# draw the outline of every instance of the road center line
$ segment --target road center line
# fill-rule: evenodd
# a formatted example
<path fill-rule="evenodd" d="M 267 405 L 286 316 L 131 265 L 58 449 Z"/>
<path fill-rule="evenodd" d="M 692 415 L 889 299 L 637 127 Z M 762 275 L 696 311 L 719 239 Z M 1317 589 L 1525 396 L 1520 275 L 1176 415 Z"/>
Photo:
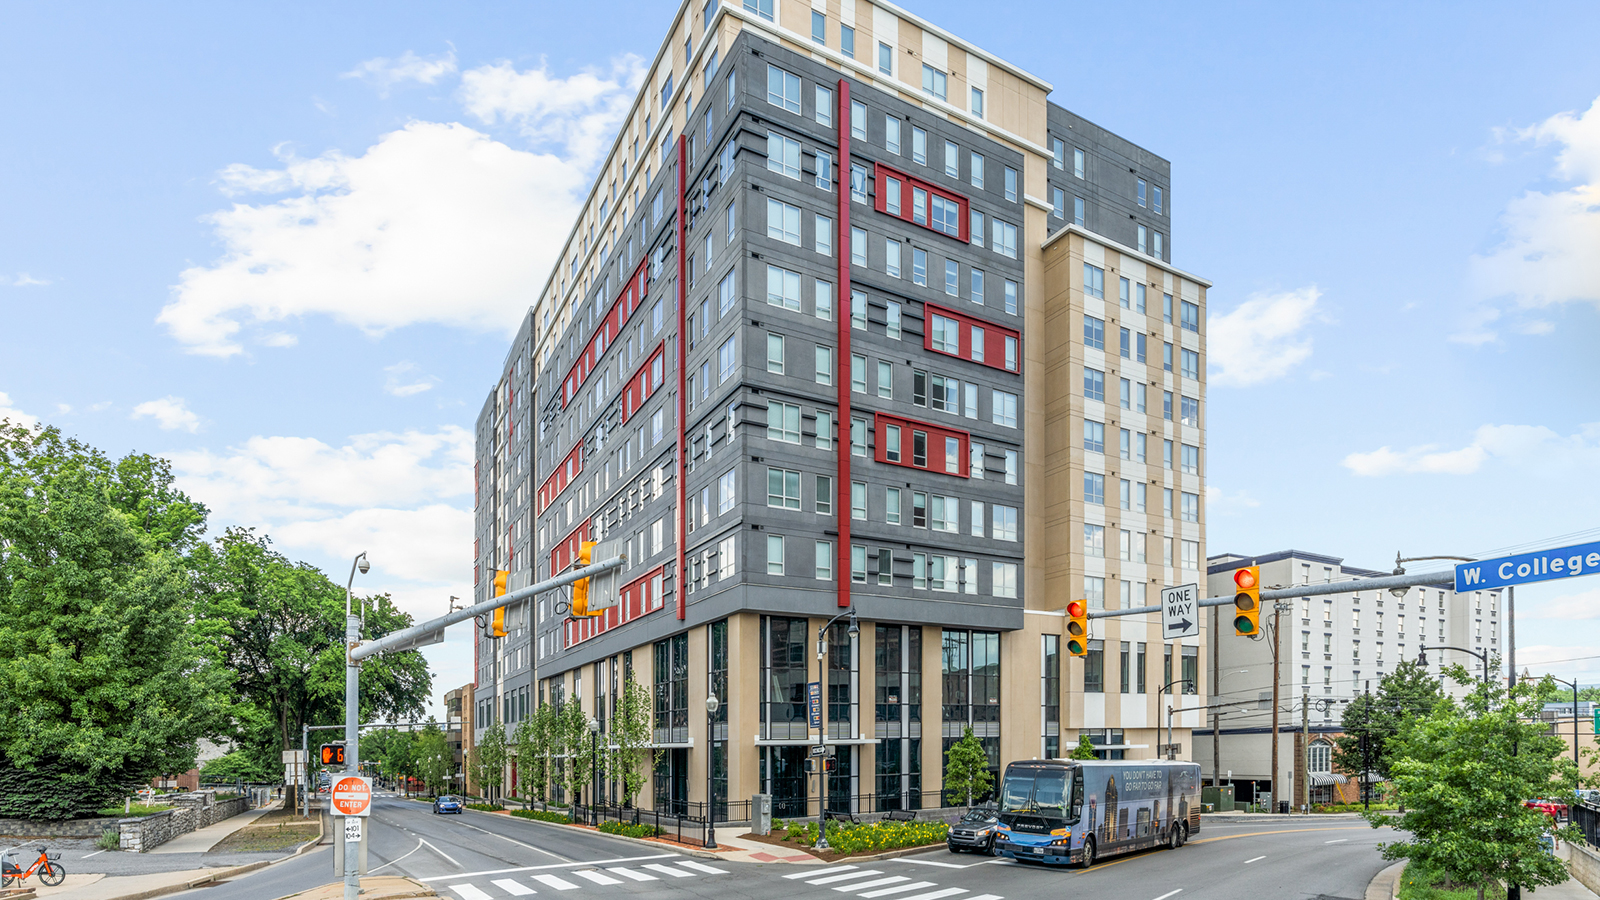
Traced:
<path fill-rule="evenodd" d="M 1267 858 L 1264 856 L 1259 856 L 1245 861 L 1244 864 L 1249 864 Z"/>
<path fill-rule="evenodd" d="M 1156 900 L 1165 900 L 1181 892 L 1182 888 L 1180 888 L 1153 899 Z"/>
<path fill-rule="evenodd" d="M 1326 841 L 1325 844 L 1335 844 L 1345 842 L 1349 839 L 1338 839 L 1336 840 Z"/>
<path fill-rule="evenodd" d="M 969 864 L 956 864 L 931 860 L 927 860 L 903 858 L 893 860 L 899 863 L 931 866 L 955 869 L 963 869 L 973 865 L 977 865 L 977 863 Z"/>
<path fill-rule="evenodd" d="M 427 846 L 437 854 L 450 862 L 457 867 L 461 869 L 461 865 L 451 857 L 424 839 L 419 839 L 420 843 Z"/>
<path fill-rule="evenodd" d="M 538 847 L 533 846 L 503 835 L 462 822 L 458 825 L 489 835 L 502 839 L 527 849 L 533 850 L 556 859 L 571 862 L 570 858 L 561 855 Z"/>
<path fill-rule="evenodd" d="M 384 868 L 395 864 L 407 857 L 413 854 L 422 848 L 423 843 L 420 839 L 417 847 L 400 857 L 370 870 L 369 874 L 374 873 Z"/>

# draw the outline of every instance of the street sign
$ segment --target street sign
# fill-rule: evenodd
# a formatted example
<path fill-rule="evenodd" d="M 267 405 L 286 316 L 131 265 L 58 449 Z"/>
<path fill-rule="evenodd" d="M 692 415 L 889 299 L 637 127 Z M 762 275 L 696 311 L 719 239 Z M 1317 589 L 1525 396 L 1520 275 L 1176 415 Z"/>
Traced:
<path fill-rule="evenodd" d="M 822 729 L 821 682 L 808 682 L 806 687 L 809 712 L 809 728 L 818 730 Z"/>
<path fill-rule="evenodd" d="M 1455 591 L 1460 592 L 1489 589 L 1526 583 L 1587 575 L 1600 575 L 1600 541 L 1555 549 L 1545 550 L 1455 565 Z"/>
<path fill-rule="evenodd" d="M 344 837 L 346 843 L 355 843 L 361 841 L 361 834 L 362 830 L 360 817 L 353 817 L 346 818 L 344 825 Z"/>
<path fill-rule="evenodd" d="M 1197 583 L 1171 587 L 1164 587 L 1161 592 L 1162 628 L 1162 636 L 1164 640 L 1173 640 L 1185 637 L 1197 637 L 1199 630 L 1199 617 L 1197 607 L 1199 597 Z"/>
<path fill-rule="evenodd" d="M 809 751 L 809 755 L 813 757 L 831 757 L 835 756 L 835 745 L 812 745 Z"/>
<path fill-rule="evenodd" d="M 347 816 L 366 816 L 370 815 L 372 792 L 370 779 L 362 776 L 342 776 L 335 781 L 332 790 L 332 801 L 335 814 Z"/>

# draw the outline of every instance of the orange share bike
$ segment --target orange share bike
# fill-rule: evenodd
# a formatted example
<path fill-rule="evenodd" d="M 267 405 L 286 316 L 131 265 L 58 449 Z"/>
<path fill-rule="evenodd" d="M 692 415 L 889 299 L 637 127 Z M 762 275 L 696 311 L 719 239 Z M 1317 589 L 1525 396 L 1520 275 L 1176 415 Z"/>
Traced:
<path fill-rule="evenodd" d="M 41 845 L 38 857 L 25 871 L 7 859 L 0 860 L 0 887 L 19 885 L 37 872 L 41 882 L 48 886 L 57 886 L 63 882 L 66 874 L 65 870 L 59 862 L 60 853 L 50 853 Z M 6 858 L 14 855 L 14 851 L 7 851 Z"/>

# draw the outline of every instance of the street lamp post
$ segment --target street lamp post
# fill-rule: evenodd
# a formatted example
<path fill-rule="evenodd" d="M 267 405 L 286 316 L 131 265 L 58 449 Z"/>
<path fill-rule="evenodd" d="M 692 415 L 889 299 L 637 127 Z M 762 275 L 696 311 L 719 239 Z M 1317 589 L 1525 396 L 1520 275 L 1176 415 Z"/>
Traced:
<path fill-rule="evenodd" d="M 715 718 L 721 703 L 714 693 L 709 693 L 705 701 L 707 714 L 706 769 L 707 773 L 706 802 L 706 838 L 702 845 L 707 849 L 717 849 L 714 827 L 714 728 Z"/>
<path fill-rule="evenodd" d="M 1172 734 L 1172 725 L 1173 707 L 1169 701 L 1167 712 L 1167 722 L 1168 726 L 1167 757 L 1169 760 L 1173 759 Z M 1179 684 L 1188 684 L 1194 687 L 1194 682 L 1190 679 L 1179 679 L 1170 682 L 1163 686 L 1159 693 L 1170 693 L 1169 689 L 1172 685 Z"/>
<path fill-rule="evenodd" d="M 597 717 L 591 717 L 588 723 L 592 744 L 592 784 L 590 801 L 591 819 L 591 825 L 598 827 L 599 821 L 596 803 L 599 793 L 599 781 L 598 764 L 599 760 L 598 747 L 598 738 L 600 730 L 600 723 Z"/>
<path fill-rule="evenodd" d="M 1581 784 L 1581 764 L 1579 754 L 1579 721 L 1578 698 L 1579 686 L 1576 680 L 1568 680 L 1547 676 L 1556 682 L 1571 686 L 1573 692 L 1574 746 L 1575 778 L 1574 788 L 1575 795 Z"/>
<path fill-rule="evenodd" d="M 826 739 L 828 725 L 826 659 L 827 645 L 827 630 L 835 623 L 845 617 L 849 618 L 848 634 L 852 639 L 859 634 L 856 610 L 852 607 L 834 617 L 818 629 L 817 650 L 820 701 L 822 708 L 818 746 L 822 748 L 818 757 L 817 768 L 819 791 L 819 810 L 818 815 L 819 835 L 814 850 L 830 850 L 826 838 L 826 806 L 827 802 Z"/>
<path fill-rule="evenodd" d="M 359 774 L 359 664 L 349 654 L 360 641 L 361 618 L 352 612 L 352 598 L 353 580 L 357 571 L 366 574 L 371 568 L 365 551 L 354 557 L 346 591 L 346 626 L 345 633 L 346 649 L 345 720 L 346 774 Z M 343 848 L 345 857 L 344 900 L 358 900 L 360 889 L 359 862 L 359 842 L 345 841 Z M 332 803 L 330 790 L 330 808 Z"/>
<path fill-rule="evenodd" d="M 1459 647 L 1447 645 L 1434 645 L 1431 649 L 1440 650 L 1453 650 L 1471 655 L 1480 659 L 1483 667 L 1483 676 L 1485 683 L 1489 683 L 1488 664 L 1488 651 L 1481 652 Z M 1425 655 L 1430 646 L 1423 643 L 1419 652 L 1417 663 L 1425 668 L 1429 664 Z"/>

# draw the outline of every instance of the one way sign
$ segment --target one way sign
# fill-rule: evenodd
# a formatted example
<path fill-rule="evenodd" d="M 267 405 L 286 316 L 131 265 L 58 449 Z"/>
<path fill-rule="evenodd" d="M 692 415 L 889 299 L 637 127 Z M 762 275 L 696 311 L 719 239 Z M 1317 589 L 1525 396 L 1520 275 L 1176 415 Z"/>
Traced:
<path fill-rule="evenodd" d="M 1163 640 L 1171 640 L 1199 635 L 1199 618 L 1197 610 L 1198 598 L 1198 584 L 1189 584 L 1173 587 L 1163 587 L 1161 594 L 1162 624 Z"/>

